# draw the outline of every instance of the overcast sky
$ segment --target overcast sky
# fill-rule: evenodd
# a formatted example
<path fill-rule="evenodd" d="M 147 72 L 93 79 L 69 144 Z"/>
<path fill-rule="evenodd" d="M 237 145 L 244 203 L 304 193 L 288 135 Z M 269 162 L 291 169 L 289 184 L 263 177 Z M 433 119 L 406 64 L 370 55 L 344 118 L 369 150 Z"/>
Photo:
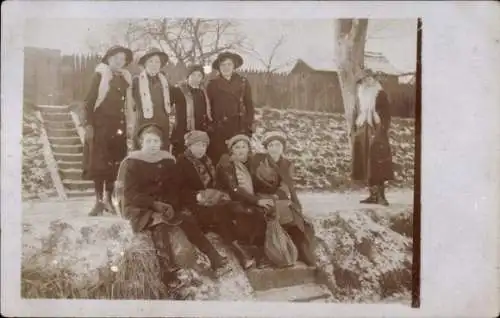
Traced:
<path fill-rule="evenodd" d="M 276 54 L 276 66 L 292 59 L 303 58 L 313 63 L 324 64 L 325 60 L 331 60 L 335 53 L 335 32 L 333 20 L 320 19 L 310 20 L 239 20 L 239 26 L 240 32 L 244 33 L 252 44 L 255 50 L 264 57 L 268 56 L 275 42 L 279 39 L 281 35 L 285 35 L 285 41 Z M 112 29 L 110 20 L 86 19 L 46 19 L 27 22 L 25 30 L 25 46 L 32 46 L 59 49 L 65 53 L 85 53 L 89 52 L 91 45 L 96 45 L 100 42 L 110 42 Z M 403 72 L 414 71 L 416 62 L 416 19 L 408 20 L 370 20 L 366 50 L 383 53 L 395 67 Z M 254 56 L 245 55 L 245 66 L 253 68 L 263 67 Z"/>

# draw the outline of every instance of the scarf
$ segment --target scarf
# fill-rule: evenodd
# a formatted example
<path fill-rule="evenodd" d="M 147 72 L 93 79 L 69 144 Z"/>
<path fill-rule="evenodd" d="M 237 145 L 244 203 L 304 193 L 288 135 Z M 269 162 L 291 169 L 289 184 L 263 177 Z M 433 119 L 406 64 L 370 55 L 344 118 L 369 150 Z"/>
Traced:
<path fill-rule="evenodd" d="M 145 119 L 149 119 L 153 118 L 153 104 L 151 98 L 148 76 L 144 69 L 139 76 L 139 90 L 141 97 L 141 101 L 142 105 L 143 115 Z M 163 91 L 164 105 L 167 115 L 170 114 L 171 109 L 170 100 L 169 86 L 166 77 L 161 73 L 157 73 L 162 86 Z"/>
<path fill-rule="evenodd" d="M 377 82 L 373 85 L 360 84 L 358 87 L 359 113 L 356 120 L 356 125 L 359 127 L 366 123 L 373 127 L 375 121 L 375 124 L 379 124 L 382 121 L 376 111 L 376 101 L 378 93 L 382 90 L 381 84 Z"/>
<path fill-rule="evenodd" d="M 238 186 L 242 188 L 251 194 L 254 194 L 254 191 L 252 177 L 246 165 L 243 163 L 239 161 L 232 158 L 231 159 L 232 163 L 233 162 L 235 169 Z"/>
<path fill-rule="evenodd" d="M 113 72 L 109 66 L 105 63 L 101 63 L 96 66 L 95 72 L 101 74 L 101 79 L 99 85 L 98 91 L 98 95 L 94 106 L 94 110 L 98 108 L 101 105 L 109 91 L 109 84 L 113 76 Z M 129 85 L 126 92 L 127 96 L 127 103 L 131 102 L 132 98 L 131 86 L 132 80 L 131 74 L 128 70 L 124 69 L 119 69 L 121 70 L 116 71 L 121 74 Z"/>
<path fill-rule="evenodd" d="M 186 109 L 187 131 L 191 131 L 196 129 L 195 125 L 194 104 L 193 97 L 188 85 L 187 81 L 182 81 L 178 86 L 184 95 L 186 102 Z M 206 105 L 206 115 L 210 122 L 212 121 L 211 112 L 211 107 L 206 90 L 205 88 L 201 87 L 202 93 L 204 94 Z"/>
<path fill-rule="evenodd" d="M 186 158 L 192 163 L 199 176 L 200 180 L 203 184 L 205 189 L 210 188 L 208 187 L 213 187 L 213 183 L 215 175 L 215 168 L 210 159 L 205 155 L 205 162 L 202 160 L 197 158 L 193 155 L 189 149 L 186 149 L 185 154 Z"/>

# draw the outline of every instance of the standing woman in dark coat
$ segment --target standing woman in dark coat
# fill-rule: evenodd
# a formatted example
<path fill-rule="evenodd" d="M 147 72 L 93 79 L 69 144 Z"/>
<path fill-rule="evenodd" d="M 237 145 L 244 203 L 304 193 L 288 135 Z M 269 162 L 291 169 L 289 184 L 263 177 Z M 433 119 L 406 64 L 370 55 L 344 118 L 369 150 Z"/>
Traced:
<path fill-rule="evenodd" d="M 160 70 L 165 66 L 169 59 L 168 55 L 156 48 L 152 48 L 144 55 L 139 59 L 138 64 L 144 68 L 138 76 L 133 79 L 132 91 L 134 102 L 134 109 L 136 112 L 136 130 L 146 124 L 155 124 L 160 126 L 164 134 L 162 150 L 169 150 L 169 135 L 170 131 L 169 116 L 171 109 L 171 102 L 172 88 L 170 87 L 166 77 Z M 138 140 L 133 141 L 135 151 L 140 148 Z"/>
<path fill-rule="evenodd" d="M 360 203 L 388 205 L 385 195 L 385 181 L 393 179 L 392 155 L 389 141 L 388 132 L 390 125 L 390 107 L 388 97 L 386 93 L 379 82 L 369 70 L 365 70 L 358 82 L 357 89 L 357 93 L 358 101 L 355 113 L 355 125 L 353 125 L 353 130 L 352 178 L 355 180 L 364 181 L 368 184 L 370 193 L 369 197 L 361 201 Z"/>
<path fill-rule="evenodd" d="M 243 60 L 241 56 L 237 54 L 229 52 L 224 52 L 219 55 L 212 65 L 213 69 L 218 71 L 219 75 L 208 83 L 207 87 L 207 91 L 212 111 L 212 116 L 214 123 L 212 126 L 213 131 L 210 135 L 211 142 L 208 152 L 213 162 L 217 163 L 222 155 L 228 151 L 225 141 L 238 134 L 244 134 L 251 138 L 254 128 L 254 107 L 251 93 L 251 89 L 247 79 L 236 73 L 235 70 L 243 64 Z"/>
<path fill-rule="evenodd" d="M 83 167 L 83 177 L 94 181 L 96 196 L 96 203 L 89 215 L 94 216 L 101 215 L 106 210 L 111 213 L 117 214 L 112 202 L 112 195 L 119 165 L 127 154 L 127 142 L 126 107 L 127 103 L 131 98 L 131 75 L 125 68 L 132 60 L 132 53 L 129 49 L 119 46 L 115 46 L 109 49 L 96 69 L 90 89 L 85 100 L 85 137 Z M 104 203 L 104 187 L 107 195 Z"/>
<path fill-rule="evenodd" d="M 173 153 L 175 157 L 183 153 L 185 149 L 184 140 L 184 136 L 187 132 L 195 130 L 200 131 L 207 131 L 212 121 L 210 105 L 206 91 L 202 84 L 205 74 L 203 67 L 200 65 L 193 65 L 188 68 L 187 79 L 177 84 L 172 90 L 172 95 L 175 105 L 175 124 L 172 133 L 171 140 L 173 148 Z"/>

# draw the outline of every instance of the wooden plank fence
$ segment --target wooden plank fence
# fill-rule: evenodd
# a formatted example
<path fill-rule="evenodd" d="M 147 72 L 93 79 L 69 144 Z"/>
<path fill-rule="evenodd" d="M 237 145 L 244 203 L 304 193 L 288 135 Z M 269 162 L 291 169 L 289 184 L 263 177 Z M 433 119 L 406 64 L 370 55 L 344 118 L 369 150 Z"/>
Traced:
<path fill-rule="evenodd" d="M 100 57 L 93 55 L 61 55 L 59 51 L 34 48 L 25 48 L 25 98 L 29 98 L 37 104 L 53 104 L 62 105 L 83 100 L 90 85 L 94 69 L 100 61 Z M 335 72 L 320 72 L 297 74 L 269 73 L 261 71 L 249 70 L 241 70 L 240 73 L 247 78 L 251 86 L 253 98 L 257 107 L 266 106 L 283 109 L 296 109 L 312 111 L 336 112 L 343 113 L 343 106 L 339 83 Z M 391 78 L 383 83 L 391 99 L 393 107 L 392 111 L 393 115 L 401 117 L 413 117 L 415 112 L 415 89 L 413 85 L 397 84 L 397 78 Z M 169 82 L 175 83 L 185 78 L 186 68 L 168 64 L 165 68 Z M 129 68 L 132 74 L 136 74 L 141 70 L 133 63 Z"/>

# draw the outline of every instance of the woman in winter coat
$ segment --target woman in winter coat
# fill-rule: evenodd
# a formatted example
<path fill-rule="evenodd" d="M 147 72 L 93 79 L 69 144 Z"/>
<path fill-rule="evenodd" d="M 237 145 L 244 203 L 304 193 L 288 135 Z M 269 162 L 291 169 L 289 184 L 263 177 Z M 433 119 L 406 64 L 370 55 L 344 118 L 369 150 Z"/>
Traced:
<path fill-rule="evenodd" d="M 211 230 L 220 235 L 224 242 L 232 247 L 242 266 L 246 268 L 252 265 L 252 259 L 247 256 L 237 241 L 238 235 L 238 230 L 233 222 L 230 208 L 231 202 L 228 194 L 216 189 L 216 174 L 215 167 L 210 159 L 206 154 L 206 150 L 209 144 L 209 138 L 206 132 L 194 130 L 189 132 L 185 135 L 185 143 L 186 149 L 183 154 L 179 155 L 177 163 L 179 173 L 183 176 L 181 180 L 180 191 L 180 197 L 183 207 L 191 213 L 193 220 L 199 224 L 205 231 Z M 224 264 L 228 261 L 223 259 Z"/>
<path fill-rule="evenodd" d="M 101 62 L 96 68 L 90 89 L 85 99 L 85 119 L 83 125 L 85 129 L 85 137 L 83 163 L 83 178 L 94 181 L 96 197 L 96 202 L 89 215 L 93 216 L 102 215 L 105 210 L 111 213 L 117 214 L 112 202 L 112 195 L 119 165 L 127 153 L 127 127 L 126 123 L 127 101 L 131 101 L 131 75 L 125 68 L 132 60 L 132 53 L 129 49 L 119 46 L 114 46 L 107 51 Z M 104 189 L 106 193 L 106 199 L 104 202 Z"/>
<path fill-rule="evenodd" d="M 372 204 L 380 204 L 386 206 L 389 204 L 385 196 L 385 182 L 394 178 L 393 171 L 391 150 L 388 133 L 391 119 L 390 112 L 390 106 L 387 94 L 383 89 L 381 85 L 372 72 L 366 69 L 362 74 L 357 86 L 357 98 L 358 102 L 356 108 L 352 136 L 353 136 L 352 157 L 352 176 L 353 180 L 365 181 L 368 185 L 370 194 L 369 197 L 361 201 L 361 203 Z"/>
<path fill-rule="evenodd" d="M 175 109 L 175 122 L 171 138 L 173 148 L 172 152 L 176 157 L 184 152 L 185 148 L 184 141 L 184 136 L 186 133 L 194 130 L 207 132 L 210 126 L 212 121 L 210 105 L 206 91 L 202 84 L 205 74 L 203 67 L 200 65 L 193 65 L 188 68 L 187 79 L 177 84 L 172 90 Z"/>
<path fill-rule="evenodd" d="M 259 266 L 265 264 L 266 260 L 264 256 L 263 250 L 266 226 L 266 217 L 273 217 L 274 207 L 274 203 L 272 199 L 268 198 L 261 198 L 257 196 L 254 190 L 254 180 L 251 171 L 250 140 L 248 136 L 241 134 L 234 136 L 227 141 L 227 146 L 230 152 L 222 156 L 217 167 L 217 185 L 223 191 L 229 193 L 230 197 L 233 202 L 230 206 L 230 210 L 240 233 L 240 239 L 260 248 L 259 259 Z"/>
<path fill-rule="evenodd" d="M 302 206 L 298 198 L 293 180 L 294 172 L 294 168 L 293 163 L 283 156 L 287 139 L 285 134 L 279 131 L 271 131 L 264 134 L 262 143 L 266 150 L 266 153 L 258 153 L 253 156 L 252 165 L 252 170 L 255 175 L 255 190 L 261 196 L 270 195 L 275 200 L 276 212 L 282 226 L 289 233 L 297 248 L 299 253 L 299 259 L 308 265 L 313 266 L 316 264 L 315 250 L 316 245 L 314 229 L 311 223 L 306 220 L 302 213 Z"/>
<path fill-rule="evenodd" d="M 209 82 L 207 86 L 207 92 L 211 106 L 212 116 L 214 121 L 210 135 L 211 142 L 208 152 L 213 162 L 217 163 L 222 155 L 228 153 L 228 149 L 225 143 L 225 141 L 237 134 L 243 134 L 251 137 L 254 130 L 254 107 L 252 99 L 251 88 L 247 79 L 236 73 L 235 70 L 243 64 L 243 60 L 241 56 L 237 54 L 229 52 L 222 52 L 212 64 L 212 68 L 218 72 L 218 75 Z"/>
<path fill-rule="evenodd" d="M 150 233 L 157 252 L 162 276 L 162 282 L 174 293 L 193 282 L 193 276 L 181 277 L 185 276 L 185 269 L 176 264 L 168 234 L 174 227 L 179 226 L 184 232 L 189 240 L 210 258 L 213 266 L 218 262 L 217 266 L 223 266 L 221 256 L 195 223 L 191 222 L 181 208 L 180 193 L 180 177 L 175 159 L 168 151 L 161 150 L 163 134 L 160 126 L 153 124 L 146 124 L 138 129 L 137 139 L 140 143 L 141 149 L 130 153 L 120 166 L 119 181 L 123 183 L 122 211 L 124 217 L 130 221 L 132 228 L 135 233 L 143 232 Z"/>
<path fill-rule="evenodd" d="M 134 102 L 134 110 L 136 113 L 136 121 L 135 125 L 136 129 L 148 123 L 154 123 L 160 126 L 164 134 L 163 139 L 163 149 L 168 151 L 170 139 L 169 136 L 170 130 L 169 115 L 171 111 L 172 97 L 172 88 L 169 84 L 165 75 L 161 70 L 167 63 L 169 59 L 168 55 L 156 48 L 152 48 L 138 60 L 138 64 L 144 68 L 139 75 L 133 79 L 132 91 Z M 134 140 L 133 145 L 136 150 L 140 148 L 138 140 Z"/>

